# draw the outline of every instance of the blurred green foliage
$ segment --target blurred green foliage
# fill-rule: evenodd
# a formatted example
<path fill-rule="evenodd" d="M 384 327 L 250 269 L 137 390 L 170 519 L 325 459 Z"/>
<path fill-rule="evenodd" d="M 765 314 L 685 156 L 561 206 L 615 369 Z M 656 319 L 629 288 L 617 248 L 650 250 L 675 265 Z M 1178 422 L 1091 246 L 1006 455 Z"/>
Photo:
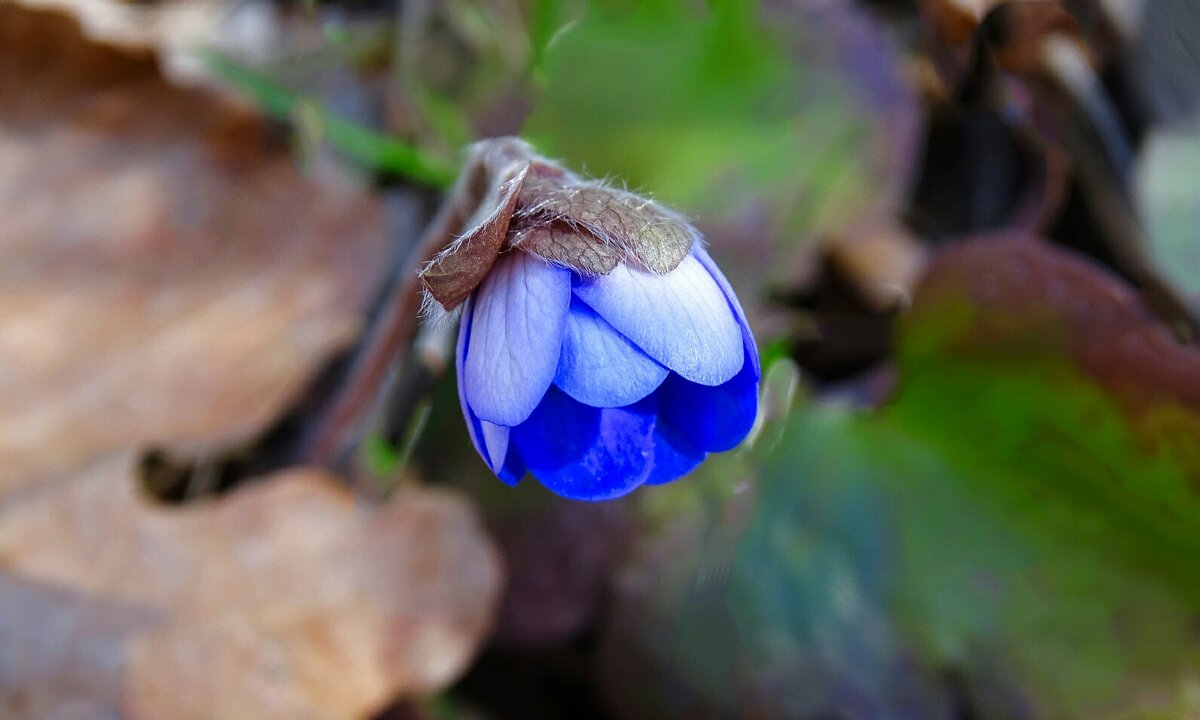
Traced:
<path fill-rule="evenodd" d="M 777 716 L 817 717 L 847 704 L 874 717 L 949 718 L 965 697 L 976 717 L 1190 717 L 1189 680 L 1200 670 L 1195 625 L 1200 579 L 1194 568 L 1200 545 L 1200 463 L 1193 448 L 1200 415 L 1159 394 L 1137 405 L 1075 363 L 1063 338 L 1050 338 L 1038 319 L 1014 326 L 1038 342 L 996 342 L 980 331 L 982 313 L 997 313 L 963 294 L 922 294 L 899 336 L 899 384 L 893 403 L 875 411 L 807 401 L 749 451 L 704 466 L 692 481 L 649 493 L 642 505 L 652 527 L 697 523 L 702 550 L 679 563 L 683 577 L 664 582 L 661 601 L 678 637 L 691 637 L 714 624 L 712 588 L 702 617 L 686 611 L 715 569 L 726 578 L 717 592 L 725 629 L 704 631 L 737 677 L 738 707 L 768 707 Z M 708 662 L 695 652 L 674 652 L 667 661 L 696 686 L 707 688 Z M 754 498 L 741 532 L 710 530 L 728 521 L 737 487 Z M 734 692 L 713 699 L 733 706 Z"/>
<path fill-rule="evenodd" d="M 863 30 L 852 8 L 837 3 L 784 5 L 787 14 L 776 28 L 765 23 L 754 0 L 716 0 L 704 8 L 683 0 L 581 3 L 558 0 L 533 0 L 523 9 L 524 28 L 515 27 L 509 14 L 488 3 L 459 2 L 434 6 L 458 38 L 452 41 L 424 27 L 399 36 L 422 40 L 417 48 L 396 47 L 396 84 L 411 104 L 413 127 L 429 129 L 406 142 L 371 130 L 332 111 L 319 99 L 291 90 L 282 70 L 254 69 L 213 51 L 207 57 L 214 72 L 273 116 L 297 122 L 308 145 L 324 142 L 369 169 L 444 188 L 454 178 L 454 150 L 470 141 L 478 123 L 528 102 L 530 113 L 521 131 L 543 151 L 590 175 L 608 177 L 708 220 L 721 221 L 749 211 L 763 216 L 784 247 L 847 227 L 872 209 L 890 209 L 901 195 L 916 138 L 917 106 L 899 78 L 887 38 Z M 360 45 L 375 46 L 378 40 L 355 42 L 346 28 L 336 28 L 338 41 L 325 48 L 348 66 L 369 64 Z M 455 42 L 464 44 L 475 61 L 448 54 Z M 867 83 L 854 76 L 864 68 L 873 76 Z M 505 32 L 482 32 L 499 24 Z"/>
<path fill-rule="evenodd" d="M 765 212 L 787 243 L 841 226 L 870 204 L 886 197 L 886 155 L 907 150 L 904 111 L 888 116 L 878 112 L 894 98 L 864 83 L 851 81 L 846 55 L 853 53 L 885 77 L 895 69 L 886 64 L 886 41 L 877 37 L 878 46 L 847 32 L 821 37 L 819 25 L 804 22 L 827 16 L 835 28 L 852 10 L 834 5 L 791 8 L 790 22 L 773 29 L 759 18 L 758 2 L 725 0 L 709 3 L 705 12 L 682 0 L 661 0 L 650 3 L 593 3 L 591 12 L 559 33 L 546 50 L 540 67 L 541 93 L 523 132 L 543 151 L 593 175 L 606 176 L 707 219 L 720 219 L 749 208 Z M 885 126 L 896 131 L 882 152 L 878 138 Z"/>
<path fill-rule="evenodd" d="M 335 114 L 318 101 L 287 89 L 268 74 L 254 69 L 216 51 L 210 51 L 205 54 L 208 65 L 223 82 L 247 96 L 267 115 L 295 123 L 300 136 L 298 141 L 302 149 L 325 141 L 349 159 L 373 171 L 392 174 L 410 179 L 415 182 L 442 188 L 451 185 L 457 173 L 455 166 L 412 145 L 377 132 Z"/>

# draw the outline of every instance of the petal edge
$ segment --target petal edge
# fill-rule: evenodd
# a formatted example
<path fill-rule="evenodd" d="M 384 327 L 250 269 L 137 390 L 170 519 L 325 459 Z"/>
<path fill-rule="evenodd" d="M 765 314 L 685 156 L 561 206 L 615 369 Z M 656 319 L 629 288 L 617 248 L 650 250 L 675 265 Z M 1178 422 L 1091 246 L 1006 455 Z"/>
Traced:
<path fill-rule="evenodd" d="M 619 407 L 632 404 L 649 395 L 662 384 L 670 371 L 647 355 L 579 299 L 574 298 L 564 328 L 562 349 L 554 383 L 574 399 L 593 407 Z"/>
<path fill-rule="evenodd" d="M 743 363 L 743 337 L 740 325 L 717 281 L 694 255 L 688 255 L 673 271 L 661 276 L 620 265 L 607 275 L 585 279 L 576 286 L 575 293 L 620 333 L 629 339 L 649 356 L 689 380 L 708 386 L 719 385 L 737 374 Z"/>

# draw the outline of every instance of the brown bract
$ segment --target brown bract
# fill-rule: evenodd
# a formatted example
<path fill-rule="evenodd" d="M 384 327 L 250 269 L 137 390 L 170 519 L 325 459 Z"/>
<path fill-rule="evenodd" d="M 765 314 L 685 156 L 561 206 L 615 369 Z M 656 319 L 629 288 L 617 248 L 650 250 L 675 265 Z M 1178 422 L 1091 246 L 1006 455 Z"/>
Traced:
<path fill-rule="evenodd" d="M 533 152 L 527 144 L 515 138 L 499 138 L 477 142 L 470 151 L 466 165 L 431 232 L 446 239 L 445 247 L 420 273 L 428 293 L 448 311 L 462 303 L 482 281 L 500 253 L 512 250 L 524 251 L 587 276 L 607 274 L 620 263 L 632 263 L 645 270 L 659 274 L 670 272 L 686 257 L 699 234 L 685 219 L 645 197 L 592 180 L 585 180 Z"/>

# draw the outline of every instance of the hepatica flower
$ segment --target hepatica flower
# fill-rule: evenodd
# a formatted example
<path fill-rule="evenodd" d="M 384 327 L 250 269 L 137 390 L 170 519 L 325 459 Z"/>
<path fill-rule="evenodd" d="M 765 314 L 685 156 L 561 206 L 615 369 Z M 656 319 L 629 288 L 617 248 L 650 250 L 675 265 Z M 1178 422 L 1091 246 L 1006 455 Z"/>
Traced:
<path fill-rule="evenodd" d="M 641 485 L 668 482 L 694 469 L 709 453 L 733 449 L 747 435 L 755 419 L 760 371 L 757 352 L 744 315 L 728 283 L 702 246 L 697 232 L 677 215 L 642 197 L 581 178 L 536 155 L 523 142 L 508 137 L 474 145 L 468 165 L 436 223 L 453 240 L 421 273 L 428 295 L 448 311 L 462 306 L 456 357 L 460 403 L 474 444 L 487 465 L 503 480 L 514 485 L 528 472 L 553 491 L 569 498 L 600 500 L 622 495 Z"/>

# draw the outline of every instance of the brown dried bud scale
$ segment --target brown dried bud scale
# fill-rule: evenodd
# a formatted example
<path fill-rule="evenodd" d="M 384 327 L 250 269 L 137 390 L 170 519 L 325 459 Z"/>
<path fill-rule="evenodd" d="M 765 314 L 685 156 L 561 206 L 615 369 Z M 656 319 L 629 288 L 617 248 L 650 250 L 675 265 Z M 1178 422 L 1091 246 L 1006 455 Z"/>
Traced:
<path fill-rule="evenodd" d="M 598 181 L 582 179 L 553 162 L 535 154 L 526 143 L 513 137 L 480 141 L 471 147 L 466 165 L 429 232 L 444 240 L 444 247 L 419 274 L 428 293 L 447 311 L 461 304 L 482 281 L 501 252 L 520 250 L 589 276 L 606 274 L 623 262 L 660 275 L 671 271 L 686 257 L 699 234 L 683 218 L 648 199 L 628 191 L 612 188 Z"/>

